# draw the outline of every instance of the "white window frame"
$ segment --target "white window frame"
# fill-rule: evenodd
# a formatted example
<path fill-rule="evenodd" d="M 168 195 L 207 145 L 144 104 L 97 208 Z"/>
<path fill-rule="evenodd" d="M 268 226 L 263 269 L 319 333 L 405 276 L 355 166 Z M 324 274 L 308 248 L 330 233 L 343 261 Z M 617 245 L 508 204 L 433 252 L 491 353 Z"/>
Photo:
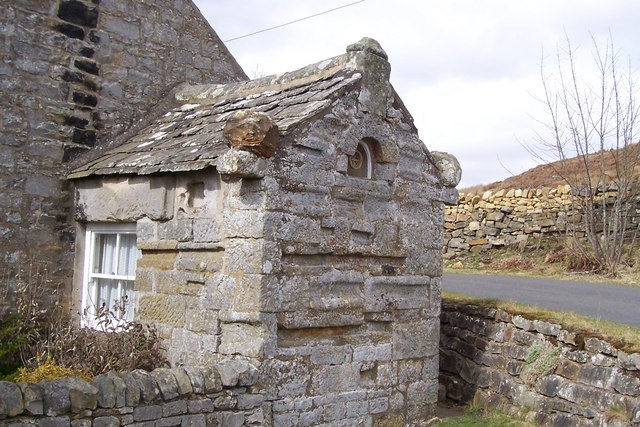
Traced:
<path fill-rule="evenodd" d="M 86 327 L 102 329 L 106 328 L 118 330 L 123 322 L 133 320 L 136 306 L 135 293 L 128 295 L 128 310 L 125 319 L 112 319 L 107 323 L 99 323 L 95 314 L 95 310 L 102 305 L 97 298 L 98 288 L 95 284 L 94 279 L 108 279 L 119 280 L 118 285 L 117 294 L 122 295 L 122 281 L 135 281 L 135 270 L 133 275 L 125 275 L 98 273 L 93 273 L 93 264 L 95 259 L 96 243 L 96 235 L 103 234 L 117 234 L 115 259 L 117 264 L 119 259 L 120 239 L 121 235 L 130 234 L 136 235 L 136 223 L 95 223 L 93 224 L 87 224 L 85 234 L 85 244 L 82 287 L 82 326 Z M 140 251 L 138 248 L 136 260 L 140 258 Z"/>

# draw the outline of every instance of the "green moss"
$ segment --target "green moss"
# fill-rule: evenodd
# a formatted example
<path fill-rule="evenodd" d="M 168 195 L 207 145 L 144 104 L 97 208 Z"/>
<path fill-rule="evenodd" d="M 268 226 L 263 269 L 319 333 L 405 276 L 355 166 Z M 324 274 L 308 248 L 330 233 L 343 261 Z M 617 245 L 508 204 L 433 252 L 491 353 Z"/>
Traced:
<path fill-rule="evenodd" d="M 532 385 L 540 378 L 552 372 L 556 367 L 559 361 L 559 357 L 561 353 L 561 348 L 546 344 L 534 343 L 531 346 L 527 355 L 526 364 L 522 370 L 520 377 L 525 384 Z"/>

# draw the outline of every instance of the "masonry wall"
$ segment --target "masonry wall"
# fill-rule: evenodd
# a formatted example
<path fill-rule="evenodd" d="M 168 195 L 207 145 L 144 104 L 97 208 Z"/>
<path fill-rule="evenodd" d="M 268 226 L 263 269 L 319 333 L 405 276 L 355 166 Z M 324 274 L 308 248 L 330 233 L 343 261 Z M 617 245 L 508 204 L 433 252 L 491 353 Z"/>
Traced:
<path fill-rule="evenodd" d="M 327 424 L 402 426 L 434 417 L 437 394 L 439 316 L 443 203 L 439 187 L 434 184 L 436 172 L 421 142 L 399 113 L 392 119 L 362 112 L 355 97 L 345 97 L 324 117 L 290 136 L 271 161 L 272 171 L 260 183 L 265 198 L 255 215 L 264 215 L 265 262 L 256 264 L 255 275 L 262 274 L 262 309 L 273 324 L 277 345 L 266 350 L 270 357 L 263 363 L 269 400 L 273 400 L 274 423 L 283 426 Z M 350 177 L 347 173 L 348 157 L 364 137 L 374 141 L 375 164 L 372 180 Z M 252 235 L 245 235 L 248 244 Z"/>
<path fill-rule="evenodd" d="M 537 242 L 547 237 L 575 236 L 580 239 L 585 236 L 580 200 L 573 197 L 571 188 L 567 185 L 561 185 L 556 188 L 500 190 L 496 192 L 488 191 L 481 195 L 461 193 L 458 206 L 446 206 L 444 215 L 445 241 L 443 251 L 445 258 L 451 258 L 460 253 L 469 252 L 481 252 L 496 248 Z M 640 199 L 636 208 L 631 214 L 629 225 L 631 230 L 636 229 L 640 223 Z M 601 192 L 596 196 L 606 198 L 616 190 L 607 188 L 607 192 Z"/>
<path fill-rule="evenodd" d="M 12 295 L 13 279 L 19 268 L 28 269 L 30 262 L 43 263 L 48 266 L 52 287 L 67 291 L 70 285 L 74 231 L 71 219 L 71 196 L 69 186 L 64 179 L 68 161 L 88 150 L 102 145 L 134 124 L 176 85 L 185 81 L 196 83 L 226 83 L 247 78 L 214 32 L 189 0 L 149 0 L 127 1 L 101 0 L 18 0 L 0 3 L 0 32 L 2 36 L 0 74 L 0 215 L 0 237 L 3 243 L 0 253 L 0 266 L 4 277 L 9 277 L 7 295 Z M 0 300 L 0 314 L 13 304 L 11 297 Z"/>
<path fill-rule="evenodd" d="M 447 399 L 465 403 L 473 401 L 475 405 L 502 409 L 514 414 L 524 415 L 538 425 L 605 426 L 630 426 L 640 424 L 640 353 L 627 353 L 614 344 L 603 339 L 567 329 L 561 325 L 552 322 L 529 319 L 525 316 L 510 314 L 502 310 L 444 301 L 443 305 L 440 347 L 440 381 L 446 392 Z"/>
<path fill-rule="evenodd" d="M 230 189 L 222 183 L 219 175 L 213 169 L 197 172 L 148 176 L 113 176 L 76 181 L 76 217 L 79 229 L 76 253 L 76 273 L 73 299 L 77 306 L 76 312 L 81 312 L 84 233 L 84 224 L 100 222 L 136 223 L 137 247 L 142 252 L 136 268 L 135 296 L 129 309 L 135 310 L 134 317 L 142 322 L 155 325 L 166 348 L 171 365 L 210 365 L 222 357 L 237 354 L 233 347 L 227 351 L 228 343 L 221 340 L 221 332 L 233 318 L 234 301 L 246 294 L 230 287 L 231 279 L 224 280 L 224 268 L 227 244 L 224 237 L 231 232 L 225 232 L 223 212 L 234 212 L 224 208 L 225 195 Z M 247 346 L 260 346 L 250 335 L 243 344 Z"/>
<path fill-rule="evenodd" d="M 162 368 L 149 372 L 139 370 L 119 374 L 112 372 L 94 377 L 90 383 L 76 377 L 53 381 L 43 381 L 37 384 L 0 382 L 0 426 L 52 426 L 63 427 L 147 425 L 165 426 L 186 425 L 202 427 L 207 426 L 271 426 L 271 407 L 254 388 L 258 375 L 256 368 L 246 363 L 232 362 L 204 368 L 182 367 L 169 369 Z"/>

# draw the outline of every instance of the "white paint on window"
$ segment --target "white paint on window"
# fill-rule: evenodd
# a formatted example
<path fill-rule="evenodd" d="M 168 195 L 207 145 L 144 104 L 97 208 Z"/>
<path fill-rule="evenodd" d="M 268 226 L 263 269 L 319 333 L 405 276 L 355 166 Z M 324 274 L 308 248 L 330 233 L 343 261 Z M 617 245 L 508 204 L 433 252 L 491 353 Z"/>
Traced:
<path fill-rule="evenodd" d="M 124 322 L 132 321 L 134 317 L 135 305 L 134 283 L 135 279 L 136 263 L 141 254 L 136 245 L 136 225 L 128 223 L 122 224 L 88 224 L 86 231 L 83 283 L 82 304 L 83 313 L 82 322 L 84 326 L 102 329 L 116 328 Z"/>

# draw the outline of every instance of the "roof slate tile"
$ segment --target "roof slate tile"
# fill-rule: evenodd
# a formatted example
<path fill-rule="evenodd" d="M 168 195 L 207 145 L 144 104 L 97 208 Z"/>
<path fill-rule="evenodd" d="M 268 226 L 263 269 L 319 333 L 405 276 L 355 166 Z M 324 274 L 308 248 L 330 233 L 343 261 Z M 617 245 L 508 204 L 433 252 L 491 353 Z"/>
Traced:
<path fill-rule="evenodd" d="M 286 135 L 302 123 L 329 107 L 334 100 L 340 98 L 348 88 L 354 87 L 361 81 L 362 75 L 358 70 L 345 67 L 343 62 L 334 59 L 333 69 L 322 62 L 314 68 L 310 66 L 296 72 L 267 77 L 251 81 L 220 85 L 185 86 L 176 93 L 173 108 L 120 144 L 102 153 L 100 157 L 74 170 L 68 178 L 78 178 L 94 175 L 129 174 L 145 174 L 196 170 L 215 166 L 217 158 L 229 149 L 223 135 L 224 124 L 231 115 L 240 110 L 251 109 L 268 113 L 277 124 L 281 135 Z"/>

